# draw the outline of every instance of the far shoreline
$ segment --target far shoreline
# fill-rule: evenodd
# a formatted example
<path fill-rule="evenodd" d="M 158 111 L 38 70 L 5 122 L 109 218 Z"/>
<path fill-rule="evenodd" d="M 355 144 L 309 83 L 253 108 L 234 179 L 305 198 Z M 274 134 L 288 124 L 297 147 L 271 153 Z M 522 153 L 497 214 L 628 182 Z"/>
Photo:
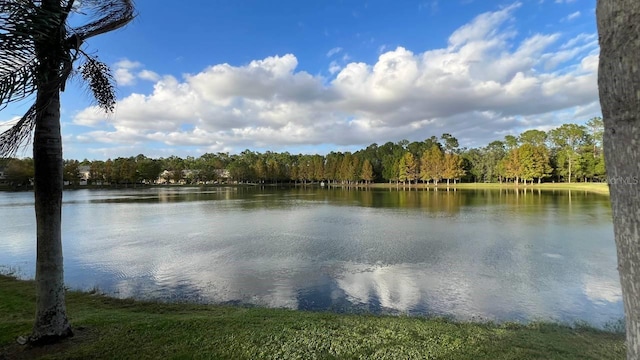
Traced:
<path fill-rule="evenodd" d="M 372 183 L 368 184 L 360 183 L 343 184 L 339 183 L 325 183 L 324 188 L 348 188 L 357 190 L 376 189 L 390 189 L 406 191 L 419 190 L 440 190 L 444 191 L 451 190 L 511 190 L 580 191 L 609 196 L 609 187 L 607 183 L 584 182 L 572 183 L 529 183 L 525 184 L 503 183 L 451 183 L 441 182 L 436 185 L 432 183 L 390 183 Z M 84 189 L 95 190 L 129 190 L 156 188 L 209 188 L 232 187 L 253 187 L 257 186 L 266 187 L 322 187 L 319 182 L 299 183 L 269 183 L 209 184 L 169 184 L 155 185 L 145 184 L 109 186 L 81 185 L 65 186 L 64 190 L 80 190 Z M 14 188 L 2 185 L 0 192 L 20 192 L 33 190 L 32 186 L 26 187 Z"/>
<path fill-rule="evenodd" d="M 530 184 L 498 183 L 451 183 L 448 185 L 445 183 L 439 183 L 436 187 L 433 183 L 427 184 L 411 184 L 381 183 L 369 184 L 368 187 L 373 188 L 399 188 L 407 190 L 412 189 L 446 190 L 451 189 L 498 190 L 529 190 L 533 189 L 538 190 L 569 190 L 589 192 L 605 195 L 609 195 L 609 188 L 607 183 L 582 183 L 539 183 Z M 359 187 L 367 187 L 367 185 L 362 185 Z"/>

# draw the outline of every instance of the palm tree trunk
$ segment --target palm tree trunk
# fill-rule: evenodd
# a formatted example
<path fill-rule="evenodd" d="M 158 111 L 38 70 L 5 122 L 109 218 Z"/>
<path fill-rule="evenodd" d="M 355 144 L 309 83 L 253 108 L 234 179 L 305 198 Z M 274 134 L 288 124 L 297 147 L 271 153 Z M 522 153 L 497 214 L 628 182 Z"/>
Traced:
<path fill-rule="evenodd" d="M 36 318 L 31 338 L 32 342 L 40 342 L 73 335 L 66 314 L 61 233 L 61 219 L 63 176 L 63 162 L 60 125 L 60 108 L 59 93 L 55 91 L 49 95 L 38 92 L 37 109 L 41 110 L 37 117 L 34 138 L 34 160 L 35 174 L 34 179 L 35 207 L 37 227 L 36 293 Z"/>
<path fill-rule="evenodd" d="M 63 166 L 62 143 L 60 127 L 60 89 L 62 85 L 60 70 L 65 58 L 63 47 L 64 31 L 57 29 L 53 20 L 52 30 L 59 36 L 52 36 L 36 42 L 36 55 L 39 61 L 37 80 L 38 88 L 36 99 L 36 122 L 33 145 L 35 174 L 34 179 L 35 207 L 37 232 L 36 287 L 36 316 L 30 343 L 38 343 L 49 342 L 72 335 L 71 329 L 66 313 L 61 233 L 61 219 L 63 180 Z M 63 11 L 59 1 L 55 0 L 42 1 L 41 6 L 45 11 L 62 16 Z"/>
<path fill-rule="evenodd" d="M 609 183 L 617 256 L 625 312 L 626 326 L 627 359 L 640 359 L 640 285 L 640 237 L 637 232 L 640 227 L 640 219 L 637 215 L 640 211 L 640 187 L 629 183 L 629 179 L 636 179 L 640 171 L 640 152 L 637 145 L 640 141 L 640 68 L 638 67 L 640 50 L 640 3 L 636 0 L 598 0 L 597 5 L 597 18 L 601 51 L 598 76 L 599 92 L 604 124 L 604 150 L 607 175 L 614 180 Z"/>

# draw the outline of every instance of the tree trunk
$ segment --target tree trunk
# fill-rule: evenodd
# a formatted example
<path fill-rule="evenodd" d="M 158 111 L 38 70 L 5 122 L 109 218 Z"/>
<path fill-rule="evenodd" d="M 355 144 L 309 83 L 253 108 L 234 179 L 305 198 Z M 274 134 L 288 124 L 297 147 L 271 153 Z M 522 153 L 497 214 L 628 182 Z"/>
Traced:
<path fill-rule="evenodd" d="M 625 310 L 627 359 L 640 359 L 640 240 L 639 236 L 640 220 L 640 188 L 638 182 L 640 171 L 640 153 L 637 148 L 640 141 L 640 41 L 640 3 L 636 0 L 597 0 L 597 18 L 601 51 L 598 78 L 599 92 L 604 124 L 604 150 L 607 175 L 614 181 L 609 182 L 619 272 Z"/>
<path fill-rule="evenodd" d="M 55 19 L 51 19 L 51 36 L 45 36 L 34 44 L 39 65 L 37 71 L 36 121 L 33 144 L 35 209 L 37 230 L 36 287 L 36 312 L 33 330 L 29 340 L 36 344 L 50 342 L 73 335 L 66 314 L 63 263 L 61 233 L 61 219 L 63 180 L 63 166 L 62 143 L 60 127 L 60 90 L 63 84 L 61 68 L 66 56 L 63 46 L 65 34 L 63 20 L 57 26 Z M 58 14 L 63 19 L 63 10 L 58 0 L 44 0 L 40 6 L 50 14 Z"/>
<path fill-rule="evenodd" d="M 63 179 L 63 162 L 60 125 L 60 107 L 59 94 L 57 90 L 52 92 L 39 91 L 36 102 L 38 111 L 34 136 L 34 162 L 35 172 L 34 179 L 35 207 L 37 227 L 36 293 L 36 317 L 31 340 L 36 343 L 45 342 L 72 335 L 71 329 L 66 314 L 61 233 L 61 218 Z"/>

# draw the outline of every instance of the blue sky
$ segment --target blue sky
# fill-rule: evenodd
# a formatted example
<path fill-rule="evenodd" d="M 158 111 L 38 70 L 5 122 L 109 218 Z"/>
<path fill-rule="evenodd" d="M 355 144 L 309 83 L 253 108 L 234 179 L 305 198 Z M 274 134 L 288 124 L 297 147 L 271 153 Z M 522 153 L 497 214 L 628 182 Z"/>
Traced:
<path fill-rule="evenodd" d="M 80 80 L 72 82 L 63 96 L 63 130 L 65 158 L 102 159 L 143 154 L 154 157 L 197 156 L 207 152 L 239 152 L 245 149 L 315 153 L 356 150 L 375 142 L 424 139 L 447 132 L 457 137 L 462 146 L 475 147 L 532 128 L 547 130 L 567 122 L 583 123 L 600 112 L 597 94 L 598 45 L 595 24 L 595 0 L 536 0 L 318 1 L 217 1 L 191 0 L 182 7 L 164 6 L 162 1 L 137 0 L 138 18 L 124 29 L 91 39 L 85 46 L 86 52 L 94 53 L 111 66 L 118 83 L 118 105 L 114 114 L 105 115 L 96 109 Z M 23 110 L 17 105 L 0 112 L 0 121 L 11 120 Z"/>

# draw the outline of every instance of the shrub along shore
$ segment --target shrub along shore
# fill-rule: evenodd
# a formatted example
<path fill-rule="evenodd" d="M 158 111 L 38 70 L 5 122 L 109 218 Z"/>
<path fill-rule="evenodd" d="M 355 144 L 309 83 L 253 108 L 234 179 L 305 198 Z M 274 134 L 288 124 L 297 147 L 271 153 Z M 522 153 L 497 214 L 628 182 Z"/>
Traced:
<path fill-rule="evenodd" d="M 624 334 L 601 331 L 584 326 L 573 327 L 539 322 L 523 325 L 511 323 L 500 324 L 454 321 L 438 318 L 342 314 L 233 306 L 158 303 L 116 299 L 94 293 L 69 291 L 67 295 L 68 313 L 76 335 L 58 344 L 35 348 L 17 344 L 16 339 L 29 333 L 32 325 L 35 302 L 35 285 L 33 281 L 26 281 L 0 275 L 0 359 L 59 359 L 82 358 L 105 359 L 177 359 L 181 358 L 224 359 L 460 359 L 625 359 Z"/>

